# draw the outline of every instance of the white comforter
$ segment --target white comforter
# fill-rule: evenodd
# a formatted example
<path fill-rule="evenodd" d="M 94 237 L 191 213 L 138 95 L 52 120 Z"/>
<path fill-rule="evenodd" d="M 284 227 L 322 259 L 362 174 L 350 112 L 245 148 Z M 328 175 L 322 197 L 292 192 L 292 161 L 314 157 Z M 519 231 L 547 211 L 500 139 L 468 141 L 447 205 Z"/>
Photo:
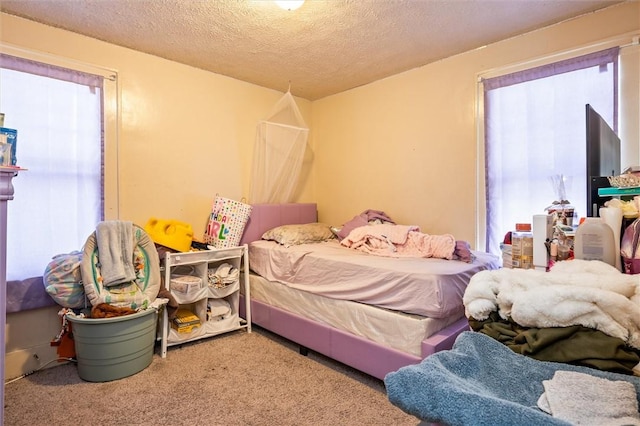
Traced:
<path fill-rule="evenodd" d="M 557 263 L 550 272 L 518 269 L 503 269 L 492 271 L 482 271 L 473 276 L 465 292 L 463 299 L 466 316 L 479 320 L 485 320 L 492 311 L 497 311 L 504 320 L 510 318 L 521 326 L 541 328 L 580 325 L 599 330 L 611 336 L 620 338 L 635 348 L 640 349 L 640 275 L 625 275 L 609 265 L 599 261 L 572 260 Z"/>

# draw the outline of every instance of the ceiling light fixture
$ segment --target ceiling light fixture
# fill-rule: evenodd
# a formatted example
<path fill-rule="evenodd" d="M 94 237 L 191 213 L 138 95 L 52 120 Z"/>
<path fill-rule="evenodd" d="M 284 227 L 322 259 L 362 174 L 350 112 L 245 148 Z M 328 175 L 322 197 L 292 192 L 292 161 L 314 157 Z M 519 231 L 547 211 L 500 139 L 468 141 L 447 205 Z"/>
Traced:
<path fill-rule="evenodd" d="M 301 7 L 305 0 L 276 0 L 275 3 L 281 8 L 285 10 L 295 10 Z"/>

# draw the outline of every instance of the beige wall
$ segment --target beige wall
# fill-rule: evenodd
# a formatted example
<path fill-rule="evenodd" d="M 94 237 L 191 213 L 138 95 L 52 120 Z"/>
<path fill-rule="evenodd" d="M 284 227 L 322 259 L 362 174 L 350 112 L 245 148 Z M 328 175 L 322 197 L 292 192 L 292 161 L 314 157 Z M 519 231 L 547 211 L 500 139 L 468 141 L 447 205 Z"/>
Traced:
<path fill-rule="evenodd" d="M 8 15 L 0 13 L 0 41 L 4 52 L 31 56 L 50 55 L 62 66 L 67 61 L 80 61 L 82 68 L 105 68 L 117 71 L 117 85 L 106 81 L 121 101 L 119 113 L 107 104 L 107 175 L 106 218 L 128 220 L 144 225 L 150 217 L 177 219 L 191 224 L 197 237 L 203 233 L 215 194 L 237 199 L 248 197 L 252 155 L 256 126 L 259 120 L 266 118 L 282 93 L 223 76 L 211 73 Z M 5 372 L 7 380 L 38 368 L 55 366 L 56 350 L 49 345 L 61 327 L 56 308 L 9 314 L 7 319 Z M 299 201 L 313 201 L 309 179 L 311 163 L 307 161 Z M 298 98 L 298 105 L 308 125 L 312 125 L 311 102 Z M 34 323 L 43 325 L 34 332 Z M 116 133 L 119 144 L 115 147 Z"/>
<path fill-rule="evenodd" d="M 315 102 L 297 99 L 311 133 L 300 201 L 318 201 L 321 221 L 339 225 L 367 208 L 382 209 L 398 222 L 418 224 L 428 233 L 450 233 L 475 244 L 478 233 L 477 212 L 478 159 L 477 140 L 477 78 L 485 72 L 580 47 L 640 29 L 640 2 L 631 2 L 544 29 L 471 51 Z M 248 197 L 252 151 L 257 121 L 266 115 L 282 93 L 0 13 L 1 42 L 111 69 L 117 70 L 120 110 L 113 133 L 118 132 L 119 146 L 106 166 L 110 182 L 108 217 L 143 223 L 151 216 L 178 219 L 192 224 L 197 235 L 203 229 L 212 199 L 216 193 L 233 198 Z M 638 140 L 637 119 L 628 130 Z M 629 153 L 638 163 L 637 148 Z M 119 199 L 114 188 L 118 182 Z"/>
<path fill-rule="evenodd" d="M 178 219 L 191 224 L 197 236 L 203 232 L 215 194 L 237 199 L 248 197 L 252 154 L 256 126 L 259 120 L 266 117 L 282 93 L 145 54 L 4 14 L 0 14 L 1 41 L 5 44 L 46 53 L 117 71 L 120 102 L 120 116 L 113 133 L 118 132 L 119 144 L 116 157 L 112 155 L 106 166 L 112 183 L 117 179 L 119 190 L 119 204 L 113 189 L 108 194 L 108 219 L 130 220 L 142 225 L 151 217 Z M 298 98 L 298 104 L 308 125 L 312 125 L 311 102 Z M 302 188 L 300 199 L 304 201 L 313 200 L 307 181 Z M 113 147 L 115 139 L 106 141 Z"/>
<path fill-rule="evenodd" d="M 39 369 L 54 367 L 63 361 L 58 361 L 58 348 L 50 344 L 61 331 L 61 322 L 58 315 L 59 307 L 47 307 L 21 312 L 9 313 L 6 318 L 5 335 L 5 379 L 9 380 Z"/>
<path fill-rule="evenodd" d="M 459 239 L 475 242 L 477 232 L 476 217 L 476 190 L 477 160 L 476 113 L 477 79 L 479 75 L 490 70 L 590 44 L 617 35 L 640 30 L 640 2 L 633 2 L 465 53 L 352 90 L 313 102 L 313 132 L 316 147 L 314 189 L 322 220 L 334 224 L 340 224 L 367 208 L 381 209 L 399 222 L 421 225 L 423 232 L 436 234 L 451 232 Z M 634 144 L 638 145 L 638 119 L 635 115 Z M 638 98 L 636 73 L 636 103 Z"/>
<path fill-rule="evenodd" d="M 339 225 L 367 208 L 382 209 L 398 222 L 420 225 L 426 233 L 449 233 L 474 243 L 477 234 L 476 215 L 477 167 L 476 82 L 479 75 L 494 69 L 567 50 L 640 29 L 640 2 L 630 2 L 601 12 L 465 53 L 315 102 L 297 100 L 311 133 L 302 189 L 298 201 L 318 201 L 321 221 Z M 281 93 L 0 13 L 0 40 L 4 44 L 118 71 L 117 88 L 121 111 L 110 111 L 107 172 L 109 178 L 107 219 L 131 220 L 142 225 L 150 217 L 178 219 L 192 224 L 198 236 L 202 231 L 215 193 L 232 198 L 248 197 L 252 150 L 257 122 L 267 115 Z M 14 366 L 7 366 L 8 377 L 33 369 L 33 354 L 45 351 L 55 327 L 44 338 L 7 341 L 7 362 L 15 358 Z M 638 104 L 625 126 L 634 146 L 628 155 L 638 162 Z M 630 97 L 639 97 L 638 71 L 627 77 Z M 11 316 L 8 336 L 20 336 L 17 324 L 26 324 L 19 315 Z M 42 313 L 53 325 L 59 321 L 53 310 Z M 115 150 L 113 135 L 117 133 L 120 144 Z M 640 70 L 640 54 L 637 59 L 636 70 Z"/>

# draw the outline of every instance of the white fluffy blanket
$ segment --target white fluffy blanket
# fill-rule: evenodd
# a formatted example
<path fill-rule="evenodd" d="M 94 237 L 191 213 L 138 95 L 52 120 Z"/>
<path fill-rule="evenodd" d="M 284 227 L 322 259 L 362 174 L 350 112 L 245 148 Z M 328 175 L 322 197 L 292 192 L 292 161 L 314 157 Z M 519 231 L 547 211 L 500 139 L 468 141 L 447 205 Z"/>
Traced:
<path fill-rule="evenodd" d="M 504 269 L 479 272 L 472 277 L 463 297 L 466 315 L 478 320 L 486 320 L 491 312 L 497 311 L 503 319 L 511 319 L 521 326 L 540 328 L 579 325 L 599 330 L 611 336 L 620 338 L 636 349 L 640 349 L 640 275 L 623 274 L 613 267 L 601 261 L 571 260 L 556 263 L 550 272 L 518 269 Z"/>
<path fill-rule="evenodd" d="M 451 234 L 439 235 L 431 235 L 420 232 L 418 226 L 386 224 L 362 226 L 355 228 L 341 241 L 342 245 L 375 255 L 391 257 L 411 257 L 438 258 L 452 260 L 456 244 L 455 238 Z"/>

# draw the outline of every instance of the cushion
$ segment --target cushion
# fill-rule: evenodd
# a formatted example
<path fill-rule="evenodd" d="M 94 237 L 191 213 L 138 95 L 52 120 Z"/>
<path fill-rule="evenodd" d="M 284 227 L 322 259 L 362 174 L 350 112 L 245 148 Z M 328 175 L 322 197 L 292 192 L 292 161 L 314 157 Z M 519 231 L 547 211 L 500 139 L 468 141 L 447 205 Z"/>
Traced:
<path fill-rule="evenodd" d="M 46 292 L 60 305 L 67 308 L 80 308 L 85 306 L 85 295 L 80 268 L 83 254 L 81 251 L 72 251 L 74 252 L 55 255 L 45 269 L 43 279 Z"/>
<path fill-rule="evenodd" d="M 316 243 L 329 240 L 335 237 L 331 230 L 329 224 L 317 223 L 283 225 L 269 230 L 262 235 L 262 239 L 275 241 L 282 245 L 287 246 L 309 243 Z"/>
<path fill-rule="evenodd" d="M 8 281 L 6 289 L 6 314 L 11 313 L 53 306 L 58 306 L 52 297 L 46 292 L 42 276 L 29 278 L 22 280 Z"/>

